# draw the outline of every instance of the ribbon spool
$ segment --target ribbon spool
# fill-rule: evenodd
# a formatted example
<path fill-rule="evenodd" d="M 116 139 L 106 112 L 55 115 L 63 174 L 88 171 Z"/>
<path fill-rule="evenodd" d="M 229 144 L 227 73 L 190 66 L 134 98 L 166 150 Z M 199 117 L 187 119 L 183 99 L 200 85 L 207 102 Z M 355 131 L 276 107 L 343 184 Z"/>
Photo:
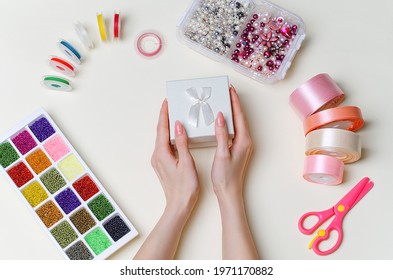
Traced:
<path fill-rule="evenodd" d="M 117 11 L 115 11 L 114 16 L 114 39 L 120 39 L 120 27 L 121 29 L 120 13 Z"/>
<path fill-rule="evenodd" d="M 136 48 L 139 54 L 140 54 L 145 57 L 153 57 L 159 54 L 162 49 L 162 40 L 160 36 L 153 32 L 145 32 L 138 36 L 136 42 Z"/>
<path fill-rule="evenodd" d="M 360 139 L 359 135 L 351 131 L 334 128 L 322 128 L 311 132 L 306 136 L 305 153 L 307 155 L 323 154 L 335 157 L 345 163 L 351 163 L 356 161 L 360 159 L 361 155 L 361 146 Z"/>
<path fill-rule="evenodd" d="M 43 77 L 42 78 L 42 84 L 49 89 L 59 91 L 71 91 L 72 89 L 71 82 L 68 80 L 61 77 L 55 76 L 45 76 Z"/>
<path fill-rule="evenodd" d="M 327 109 L 314 114 L 310 116 L 305 120 L 304 124 L 304 131 L 305 135 L 314 130 L 322 128 L 338 128 L 346 130 L 355 131 L 359 130 L 364 124 L 361 111 L 358 107 L 350 106 L 345 106 L 343 107 L 339 107 Z"/>
<path fill-rule="evenodd" d="M 74 24 L 74 28 L 80 40 L 86 49 L 90 49 L 94 47 L 94 45 L 88 34 L 87 30 L 85 28 L 81 23 L 77 22 Z"/>
<path fill-rule="evenodd" d="M 304 163 L 303 178 L 308 181 L 314 183 L 328 185 L 338 185 L 342 183 L 343 179 L 344 167 L 344 162 L 334 157 L 326 155 L 310 155 L 306 157 Z"/>
<path fill-rule="evenodd" d="M 64 40 L 60 40 L 58 44 L 59 47 L 62 52 L 73 61 L 78 64 L 80 64 L 82 58 L 80 54 L 71 44 Z"/>
<path fill-rule="evenodd" d="M 55 70 L 68 76 L 73 77 L 75 76 L 75 67 L 70 63 L 58 57 L 54 56 L 52 57 L 51 57 L 49 61 L 49 65 Z"/>
<path fill-rule="evenodd" d="M 315 113 L 326 109 L 335 107 L 340 104 L 343 100 L 345 96 L 343 92 L 329 75 L 325 73 L 315 76 L 307 81 L 294 91 L 290 96 L 290 104 L 294 110 L 301 119 L 303 121 L 309 116 Z"/>
<path fill-rule="evenodd" d="M 102 13 L 97 13 L 97 19 L 99 30 L 100 36 L 102 41 L 106 41 L 107 39 L 105 24 Z"/>

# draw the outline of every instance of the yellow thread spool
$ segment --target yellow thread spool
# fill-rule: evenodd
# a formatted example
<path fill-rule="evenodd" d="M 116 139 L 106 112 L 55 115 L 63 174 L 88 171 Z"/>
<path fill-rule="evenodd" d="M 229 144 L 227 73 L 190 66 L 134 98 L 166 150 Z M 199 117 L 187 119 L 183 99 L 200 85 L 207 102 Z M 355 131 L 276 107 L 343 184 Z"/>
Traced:
<path fill-rule="evenodd" d="M 102 13 L 97 13 L 97 20 L 99 28 L 99 30 L 102 41 L 106 41 L 107 39 L 106 31 L 105 26 L 105 24 Z"/>

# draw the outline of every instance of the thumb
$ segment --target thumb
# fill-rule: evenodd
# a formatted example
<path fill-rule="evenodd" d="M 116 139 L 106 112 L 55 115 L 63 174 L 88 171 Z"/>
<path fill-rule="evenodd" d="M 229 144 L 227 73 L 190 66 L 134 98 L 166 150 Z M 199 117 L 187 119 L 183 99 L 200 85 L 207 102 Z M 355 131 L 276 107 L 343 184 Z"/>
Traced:
<path fill-rule="evenodd" d="M 179 157 L 180 161 L 182 158 L 188 157 L 189 153 L 188 146 L 188 137 L 186 132 L 183 126 L 180 121 L 177 120 L 175 123 L 175 142 L 178 152 Z"/>

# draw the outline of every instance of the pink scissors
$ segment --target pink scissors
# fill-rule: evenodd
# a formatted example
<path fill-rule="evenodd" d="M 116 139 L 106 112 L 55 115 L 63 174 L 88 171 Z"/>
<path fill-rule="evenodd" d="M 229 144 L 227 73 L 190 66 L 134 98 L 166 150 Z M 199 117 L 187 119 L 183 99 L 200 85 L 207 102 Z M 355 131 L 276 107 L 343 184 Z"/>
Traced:
<path fill-rule="evenodd" d="M 333 216 L 336 215 L 327 228 L 318 230 L 317 234 L 310 244 L 308 249 L 312 248 L 315 253 L 319 255 L 327 255 L 332 253 L 337 250 L 341 243 L 343 238 L 342 222 L 346 214 L 370 191 L 374 184 L 368 177 L 365 177 L 335 205 L 331 208 L 324 211 L 316 212 L 308 212 L 301 217 L 298 223 L 298 228 L 303 234 L 310 235 L 319 227 Z M 332 231 L 337 231 L 338 235 L 338 239 L 333 247 L 324 251 L 320 250 L 319 246 L 321 242 L 329 239 L 329 236 Z M 307 228 L 303 225 L 306 219 L 315 215 L 318 219 L 315 225 L 310 228 Z"/>

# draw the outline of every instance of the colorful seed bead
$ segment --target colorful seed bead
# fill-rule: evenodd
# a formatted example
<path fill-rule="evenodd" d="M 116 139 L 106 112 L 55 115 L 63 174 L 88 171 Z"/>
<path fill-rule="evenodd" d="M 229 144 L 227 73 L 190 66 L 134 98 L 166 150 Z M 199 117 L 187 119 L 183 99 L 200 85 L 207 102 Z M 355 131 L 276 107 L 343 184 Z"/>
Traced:
<path fill-rule="evenodd" d="M 19 157 L 18 153 L 16 151 L 9 142 L 5 142 L 5 143 L 0 144 L 0 165 L 4 168 L 8 167 L 10 165 L 16 161 Z"/>
<path fill-rule="evenodd" d="M 23 162 L 21 162 L 14 166 L 7 172 L 10 177 L 18 187 L 21 187 L 32 179 L 33 179 L 33 175 L 28 168 Z"/>
<path fill-rule="evenodd" d="M 48 198 L 48 194 L 47 193 L 38 181 L 34 181 L 23 189 L 22 192 L 23 195 L 32 207 L 35 207 Z"/>
<path fill-rule="evenodd" d="M 52 168 L 41 176 L 40 178 L 42 182 L 51 194 L 53 194 L 59 190 L 67 184 L 56 168 Z"/>
<path fill-rule="evenodd" d="M 68 214 L 82 204 L 74 193 L 69 187 L 58 194 L 55 198 L 56 202 L 57 202 L 64 212 L 66 214 Z"/>
<path fill-rule="evenodd" d="M 112 245 L 112 243 L 108 237 L 102 230 L 99 226 L 85 236 L 85 240 L 90 247 L 96 255 L 100 254 Z"/>
<path fill-rule="evenodd" d="M 74 225 L 78 230 L 82 235 L 96 225 L 96 223 L 93 218 L 85 208 L 82 208 L 82 209 L 76 212 L 70 219 Z"/>
<path fill-rule="evenodd" d="M 56 162 L 62 158 L 64 156 L 70 152 L 70 150 L 60 135 L 56 135 L 50 139 L 44 144 L 44 148 L 54 162 Z"/>
<path fill-rule="evenodd" d="M 55 133 L 55 131 L 51 124 L 49 122 L 45 117 L 42 117 L 29 126 L 31 130 L 36 137 L 40 142 L 42 142 L 48 138 L 53 134 Z"/>
<path fill-rule="evenodd" d="M 23 131 L 19 133 L 19 134 L 12 138 L 12 141 L 22 155 L 24 155 L 38 145 L 28 131 L 24 130 Z"/>
<path fill-rule="evenodd" d="M 65 251 L 66 254 L 70 260 L 91 260 L 95 257 L 93 255 L 87 247 L 82 241 L 78 241 L 70 247 Z"/>
<path fill-rule="evenodd" d="M 78 236 L 72 227 L 67 221 L 63 221 L 56 226 L 50 231 L 53 236 L 62 248 L 66 247 L 79 237 Z"/>
<path fill-rule="evenodd" d="M 50 200 L 41 206 L 36 210 L 36 212 L 39 218 L 40 218 L 47 228 L 51 227 L 63 218 L 63 216 L 61 212 L 54 202 Z"/>
<path fill-rule="evenodd" d="M 100 222 L 110 214 L 115 211 L 115 210 L 112 205 L 106 197 L 105 195 L 101 194 L 100 194 L 88 203 L 88 206 L 93 213 Z"/>
<path fill-rule="evenodd" d="M 120 216 L 116 216 L 112 218 L 109 221 L 104 224 L 104 228 L 115 242 L 122 238 L 123 236 L 127 234 L 131 230 L 129 228 L 121 218 Z"/>
<path fill-rule="evenodd" d="M 36 174 L 39 174 L 52 165 L 49 159 L 41 149 L 39 149 L 30 154 L 26 157 L 26 160 L 29 164 L 33 170 Z"/>
<path fill-rule="evenodd" d="M 98 192 L 99 190 L 96 184 L 90 177 L 86 175 L 80 179 L 73 183 L 73 187 L 84 201 L 86 201 Z"/>

